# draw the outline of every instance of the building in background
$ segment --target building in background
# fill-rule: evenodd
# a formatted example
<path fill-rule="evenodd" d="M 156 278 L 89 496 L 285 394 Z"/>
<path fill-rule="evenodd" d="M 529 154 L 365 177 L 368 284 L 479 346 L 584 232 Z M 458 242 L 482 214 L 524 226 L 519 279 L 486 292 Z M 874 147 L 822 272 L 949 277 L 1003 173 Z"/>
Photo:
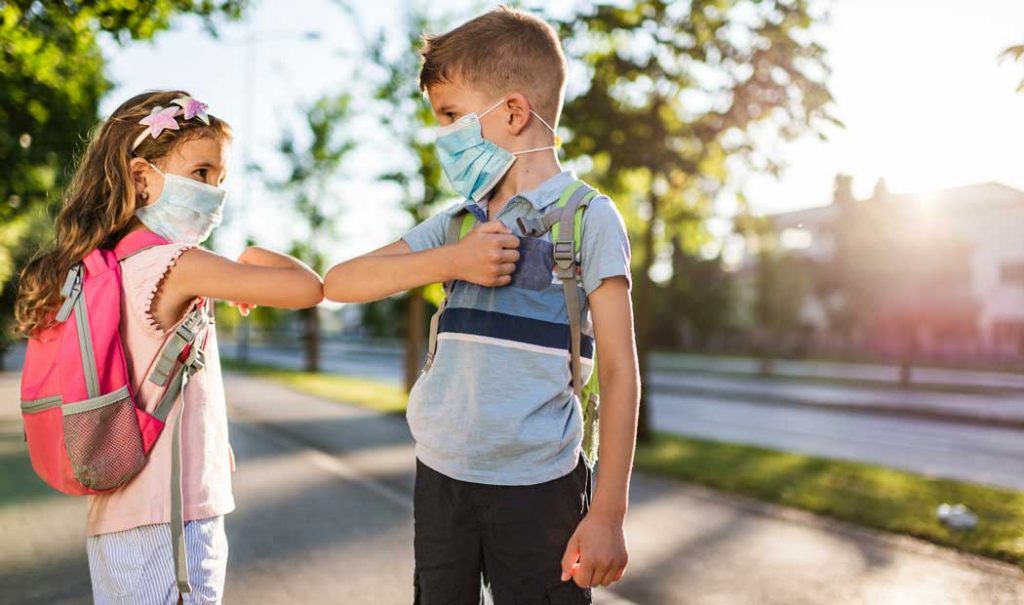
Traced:
<path fill-rule="evenodd" d="M 777 214 L 770 217 L 781 248 L 791 254 L 807 259 L 826 274 L 830 271 L 841 273 L 852 263 L 837 263 L 837 256 L 843 254 L 842 235 L 845 203 L 884 218 L 885 223 L 878 223 L 879 247 L 884 245 L 882 232 L 891 232 L 894 221 L 908 238 L 916 237 L 930 229 L 938 239 L 932 244 L 937 251 L 951 236 L 963 242 L 962 250 L 968 257 L 966 264 L 966 285 L 971 299 L 974 330 L 969 337 L 959 336 L 957 348 L 962 354 L 973 349 L 1002 356 L 1024 354 L 1024 192 L 996 182 L 977 184 L 920 194 L 892 194 L 881 181 L 870 198 L 853 200 L 849 178 L 840 176 L 837 180 L 836 197 L 830 205 Z M 909 275 L 918 268 L 925 272 L 929 259 L 929 246 L 920 246 L 917 258 L 880 258 L 875 255 L 870 234 L 857 240 L 860 246 L 846 246 L 847 254 L 862 254 L 873 263 L 898 265 Z M 836 305 L 819 289 L 808 295 L 801 310 L 802 320 L 818 334 L 834 332 L 829 309 Z M 942 307 L 944 292 L 920 296 L 916 302 L 922 310 L 930 306 Z M 924 333 L 922 340 L 927 344 L 937 340 Z M 940 264 L 930 270 L 941 272 L 945 268 Z"/>

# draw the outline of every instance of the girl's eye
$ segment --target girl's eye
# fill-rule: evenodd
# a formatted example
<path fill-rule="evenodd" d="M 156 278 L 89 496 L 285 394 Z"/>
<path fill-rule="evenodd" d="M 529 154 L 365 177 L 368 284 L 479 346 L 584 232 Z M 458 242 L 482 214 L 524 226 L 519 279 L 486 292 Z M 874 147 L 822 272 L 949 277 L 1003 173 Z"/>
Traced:
<path fill-rule="evenodd" d="M 444 115 L 449 119 L 447 120 L 454 122 L 456 119 L 457 115 L 453 112 L 446 112 Z"/>
<path fill-rule="evenodd" d="M 204 168 L 201 168 L 194 171 L 194 175 L 198 176 L 201 180 L 205 181 L 207 177 L 208 169 Z"/>

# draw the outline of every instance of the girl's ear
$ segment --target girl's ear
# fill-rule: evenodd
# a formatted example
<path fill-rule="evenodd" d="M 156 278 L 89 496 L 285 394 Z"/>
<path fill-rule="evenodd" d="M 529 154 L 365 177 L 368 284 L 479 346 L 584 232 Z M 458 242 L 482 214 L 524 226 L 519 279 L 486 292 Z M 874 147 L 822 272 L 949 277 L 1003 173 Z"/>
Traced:
<path fill-rule="evenodd" d="M 146 176 L 149 170 L 149 162 L 143 158 L 136 157 L 129 160 L 129 165 L 137 207 L 141 207 L 147 205 L 151 197 L 151 194 Z"/>
<path fill-rule="evenodd" d="M 525 128 L 529 120 L 531 108 L 528 101 L 525 96 L 519 93 L 511 93 L 506 98 L 505 104 L 509 112 L 507 125 L 511 135 L 518 135 Z"/>

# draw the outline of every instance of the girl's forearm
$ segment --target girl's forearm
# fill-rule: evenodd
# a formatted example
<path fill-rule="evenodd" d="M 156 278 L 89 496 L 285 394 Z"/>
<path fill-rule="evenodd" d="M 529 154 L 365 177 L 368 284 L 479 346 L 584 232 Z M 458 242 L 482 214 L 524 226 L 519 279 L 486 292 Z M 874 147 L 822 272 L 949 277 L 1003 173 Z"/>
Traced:
<path fill-rule="evenodd" d="M 238 262 L 245 264 L 249 264 L 267 267 L 284 268 L 291 268 L 302 269 L 308 271 L 313 271 L 307 265 L 295 257 L 258 246 L 248 246 L 239 257 Z"/>
<path fill-rule="evenodd" d="M 316 272 L 300 260 L 292 256 L 257 246 L 249 246 L 239 257 L 239 263 L 275 270 L 276 276 L 271 277 L 275 289 L 282 298 L 278 306 L 294 309 L 308 308 L 319 304 L 323 299 L 323 287 L 321 278 Z"/>

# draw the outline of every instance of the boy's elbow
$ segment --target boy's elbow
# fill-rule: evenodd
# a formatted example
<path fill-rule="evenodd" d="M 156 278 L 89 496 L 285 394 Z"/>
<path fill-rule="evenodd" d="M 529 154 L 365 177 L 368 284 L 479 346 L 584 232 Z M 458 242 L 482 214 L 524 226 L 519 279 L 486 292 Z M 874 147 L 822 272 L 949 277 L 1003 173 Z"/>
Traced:
<path fill-rule="evenodd" d="M 341 265 L 336 265 L 330 269 L 324 277 L 323 286 L 323 292 L 325 299 L 334 302 L 357 302 L 349 299 L 343 287 L 343 282 L 340 278 L 338 270 Z"/>
<path fill-rule="evenodd" d="M 344 276 L 344 262 L 331 268 L 325 276 L 323 284 L 323 291 L 325 299 L 333 302 L 348 303 L 364 303 L 373 300 L 364 296 L 356 289 L 350 287 L 352 280 Z"/>

